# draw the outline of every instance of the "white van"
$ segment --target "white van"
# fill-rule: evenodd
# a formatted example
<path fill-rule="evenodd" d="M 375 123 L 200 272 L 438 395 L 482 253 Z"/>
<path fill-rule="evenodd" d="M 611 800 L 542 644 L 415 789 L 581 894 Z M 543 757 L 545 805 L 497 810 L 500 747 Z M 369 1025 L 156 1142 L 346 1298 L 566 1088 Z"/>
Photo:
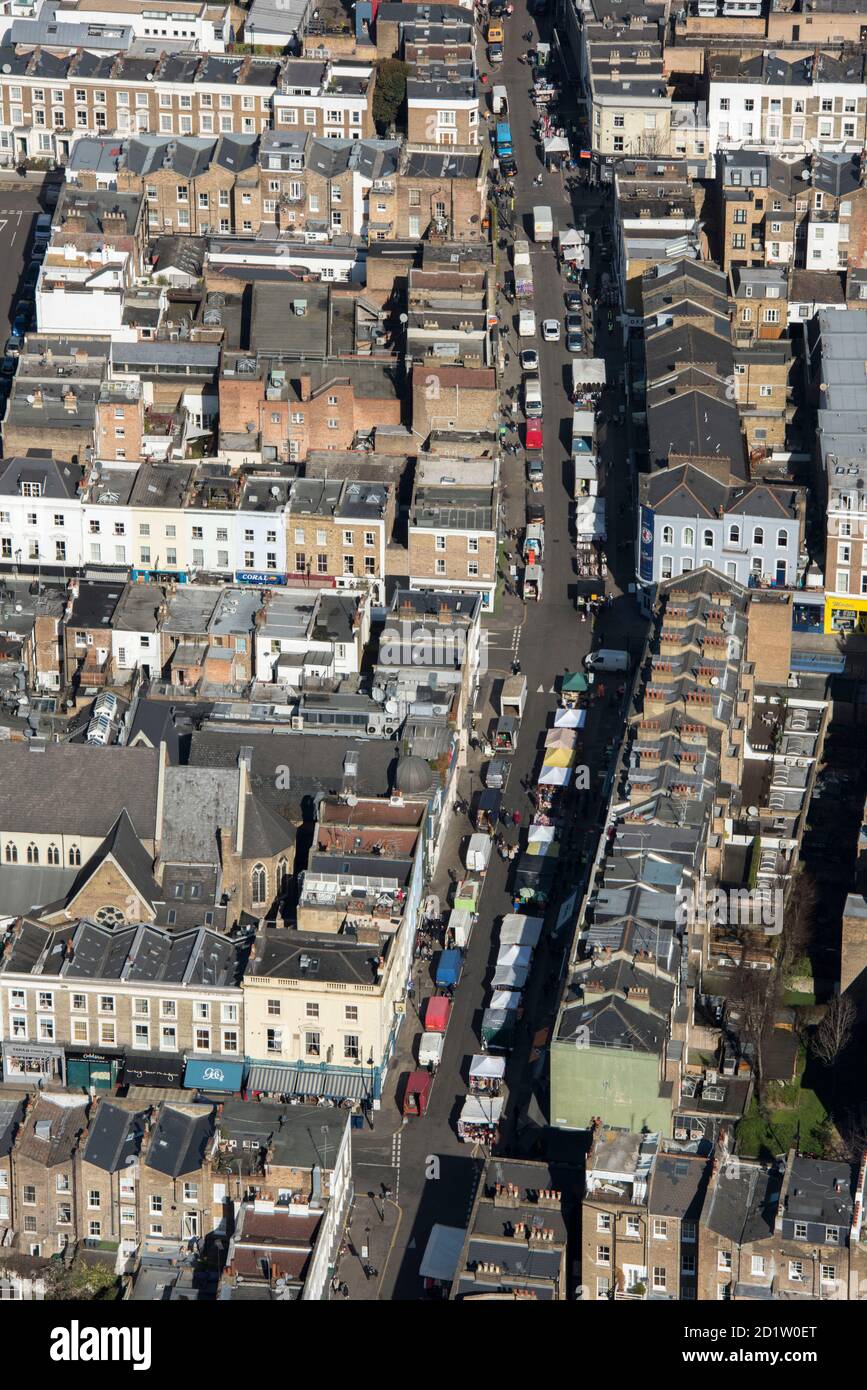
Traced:
<path fill-rule="evenodd" d="M 538 376 L 529 376 L 524 379 L 524 405 L 525 415 L 529 418 L 541 418 L 543 414 L 543 406 L 540 379 Z"/>
<path fill-rule="evenodd" d="M 519 311 L 518 333 L 520 337 L 533 337 L 536 333 L 536 323 L 534 311 L 522 307 Z"/>
<path fill-rule="evenodd" d="M 601 648 L 585 656 L 584 664 L 587 669 L 595 672 L 606 673 L 623 673 L 629 671 L 630 661 L 629 653 L 625 650 Z"/>

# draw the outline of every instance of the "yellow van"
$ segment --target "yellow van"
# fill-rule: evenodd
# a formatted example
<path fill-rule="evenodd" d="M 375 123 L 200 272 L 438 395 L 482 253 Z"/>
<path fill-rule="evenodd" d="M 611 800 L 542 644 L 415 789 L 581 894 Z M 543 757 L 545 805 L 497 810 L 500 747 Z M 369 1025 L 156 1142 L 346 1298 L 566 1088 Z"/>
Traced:
<path fill-rule="evenodd" d="M 504 43 L 505 38 L 504 29 L 502 25 L 498 23 L 491 23 L 488 28 L 487 35 L 487 44 Z"/>

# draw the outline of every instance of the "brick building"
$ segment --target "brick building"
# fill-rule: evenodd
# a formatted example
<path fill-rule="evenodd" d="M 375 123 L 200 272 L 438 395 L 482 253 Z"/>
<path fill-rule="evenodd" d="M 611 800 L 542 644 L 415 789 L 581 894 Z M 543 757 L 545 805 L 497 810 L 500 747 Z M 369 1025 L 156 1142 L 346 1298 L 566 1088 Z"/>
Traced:
<path fill-rule="evenodd" d="M 80 1219 L 75 1180 L 76 1157 L 87 1123 L 89 1103 L 83 1096 L 59 1093 L 51 1096 L 43 1095 L 28 1102 L 12 1148 L 11 1176 L 13 1209 L 19 1249 L 30 1255 L 47 1256 L 62 1250 L 75 1241 Z"/>
<path fill-rule="evenodd" d="M 391 537 L 395 514 L 395 488 L 390 482 L 337 480 L 300 479 L 292 484 L 286 516 L 286 543 L 287 563 L 293 575 L 335 580 L 365 579 L 382 583 L 386 572 L 386 547 Z"/>
<path fill-rule="evenodd" d="M 421 446 L 433 431 L 439 434 L 485 432 L 495 427 L 498 420 L 498 396 L 495 371 L 489 367 L 472 368 L 426 365 L 414 367 L 412 373 L 412 425 Z"/>
<path fill-rule="evenodd" d="M 409 519 L 408 563 L 410 586 L 443 589 L 457 588 L 481 594 L 484 608 L 492 607 L 497 581 L 498 493 L 499 470 L 496 461 L 489 459 L 470 460 L 429 457 L 419 459 Z"/>

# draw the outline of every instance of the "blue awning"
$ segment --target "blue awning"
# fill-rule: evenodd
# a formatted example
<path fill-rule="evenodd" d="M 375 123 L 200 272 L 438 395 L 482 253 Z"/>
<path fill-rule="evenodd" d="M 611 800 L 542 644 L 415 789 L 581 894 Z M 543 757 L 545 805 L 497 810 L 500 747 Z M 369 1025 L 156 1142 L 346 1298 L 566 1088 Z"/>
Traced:
<path fill-rule="evenodd" d="M 184 1088 L 196 1088 L 209 1091 L 239 1092 L 242 1087 L 244 1064 L 239 1062 L 230 1062 L 210 1059 L 187 1061 L 184 1082 Z"/>

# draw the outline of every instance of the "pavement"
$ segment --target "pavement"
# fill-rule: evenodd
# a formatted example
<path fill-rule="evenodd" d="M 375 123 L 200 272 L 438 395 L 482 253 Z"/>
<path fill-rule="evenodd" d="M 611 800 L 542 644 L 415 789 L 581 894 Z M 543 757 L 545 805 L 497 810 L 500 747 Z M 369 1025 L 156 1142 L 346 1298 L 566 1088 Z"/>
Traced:
<path fill-rule="evenodd" d="M 508 865 L 494 854 L 487 873 L 477 923 L 471 936 L 426 1116 L 403 1120 L 399 1107 L 403 1078 L 415 1067 L 424 998 L 435 991 L 429 963 L 415 962 L 415 988 L 373 1127 L 353 1132 L 353 1171 L 358 1198 L 353 1233 L 370 1225 L 371 1258 L 379 1278 L 365 1280 L 359 1258 L 345 1254 L 338 1275 L 349 1285 L 352 1297 L 410 1301 L 423 1296 L 419 1268 L 433 1224 L 466 1226 L 487 1151 L 460 1142 L 455 1127 L 466 1092 L 470 1056 L 480 1051 L 479 1028 L 496 951 L 496 924 L 512 908 Z M 486 622 L 489 668 L 480 698 L 488 704 L 516 658 L 528 680 L 528 698 L 504 801 L 507 810 L 519 809 L 523 828 L 531 821 L 533 809 L 523 786 L 537 766 L 544 732 L 557 705 L 557 680 L 578 667 L 593 645 L 624 647 L 639 655 L 646 627 L 627 588 L 632 576 L 632 491 L 627 430 L 608 425 L 600 430 L 600 455 L 606 470 L 609 523 L 609 601 L 596 624 L 579 622 L 574 605 L 577 577 L 571 519 L 570 404 L 566 390 L 571 360 L 563 342 L 545 343 L 537 337 L 544 408 L 545 486 L 546 525 L 543 600 L 534 604 L 502 591 L 493 617 Z M 546 1127 L 546 1032 L 552 1024 L 574 917 L 604 817 L 606 780 L 622 727 L 622 710 L 610 682 L 605 696 L 593 699 L 582 744 L 592 790 L 573 795 L 571 833 L 564 849 L 558 898 L 551 904 L 525 996 L 525 1022 L 507 1065 L 507 1101 L 497 1151 L 538 1155 L 551 1140 Z M 580 188 L 574 206 L 560 172 L 545 173 L 541 187 L 532 182 L 541 167 L 533 135 L 529 70 L 516 59 L 528 47 L 521 37 L 530 27 L 544 40 L 551 39 L 545 19 L 537 29 L 520 0 L 506 28 L 506 60 L 491 78 L 507 87 L 517 163 L 515 225 L 518 237 L 530 233 L 536 319 L 564 317 L 567 284 L 551 248 L 532 245 L 532 206 L 550 204 L 558 229 L 575 224 L 575 214 L 584 212 L 592 229 L 608 217 L 608 192 Z M 462 870 L 464 846 L 472 828 L 467 818 L 456 814 L 431 889 L 448 909 L 454 880 Z M 524 530 L 526 498 L 523 454 L 503 458 L 504 530 Z M 612 334 L 599 322 L 592 355 L 606 355 L 610 382 L 624 369 L 619 325 Z M 481 784 L 481 758 L 473 753 L 459 775 L 458 795 L 470 801 Z M 503 389 L 520 384 L 519 341 L 511 328 Z M 383 1185 L 392 1194 L 384 1222 L 370 1216 Z M 596 235 L 592 238 L 595 303 L 601 269 Z M 569 1152 L 578 1157 L 580 1136 L 564 1136 Z M 500 254 L 499 281 L 511 258 L 508 245 Z M 517 306 L 501 305 L 507 319 Z M 483 709 L 482 727 L 493 708 Z"/>

